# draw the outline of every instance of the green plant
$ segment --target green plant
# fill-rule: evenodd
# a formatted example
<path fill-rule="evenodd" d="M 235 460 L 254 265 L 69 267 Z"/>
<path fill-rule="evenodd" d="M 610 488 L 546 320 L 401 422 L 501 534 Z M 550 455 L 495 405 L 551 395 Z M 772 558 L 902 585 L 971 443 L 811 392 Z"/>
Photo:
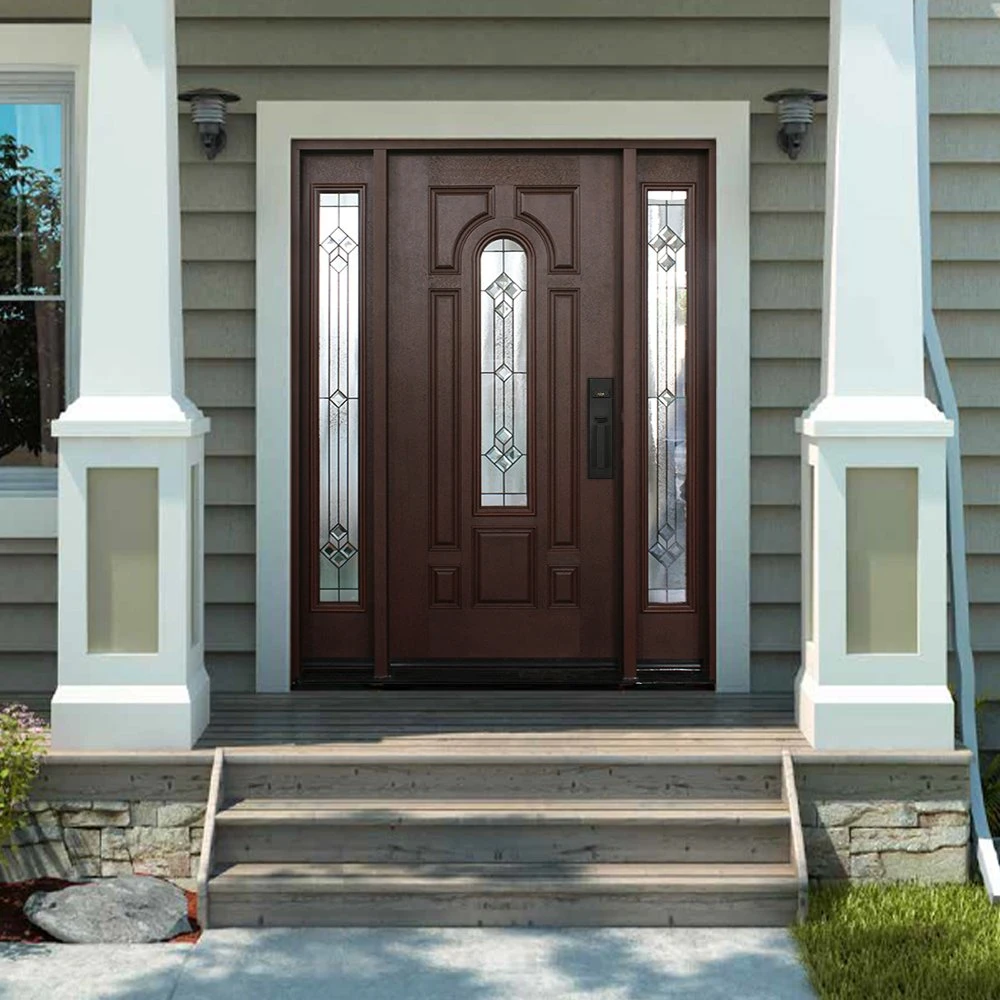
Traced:
<path fill-rule="evenodd" d="M 12 847 L 14 834 L 27 821 L 29 814 L 25 808 L 35 779 L 38 774 L 47 743 L 47 730 L 43 721 L 22 705 L 12 704 L 0 708 L 0 851 Z"/>
<path fill-rule="evenodd" d="M 987 818 L 991 833 L 995 836 L 1000 836 L 1000 754 L 995 754 L 985 768 L 981 770 L 981 781 Z M 981 729 L 981 711 L 991 700 L 981 696 L 976 698 L 975 705 L 977 720 L 977 729 Z"/>

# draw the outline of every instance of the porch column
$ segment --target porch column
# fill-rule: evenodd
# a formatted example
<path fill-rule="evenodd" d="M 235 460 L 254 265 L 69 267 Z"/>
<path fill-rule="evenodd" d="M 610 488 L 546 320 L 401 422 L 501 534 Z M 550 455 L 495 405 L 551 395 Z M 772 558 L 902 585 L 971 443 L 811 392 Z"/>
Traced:
<path fill-rule="evenodd" d="M 79 396 L 52 427 L 59 440 L 59 614 L 58 687 L 52 703 L 53 746 L 58 749 L 103 750 L 188 749 L 208 722 L 209 684 L 203 661 L 202 566 L 204 415 L 184 396 L 174 0 L 92 0 Z"/>
<path fill-rule="evenodd" d="M 946 749 L 954 746 L 953 705 L 947 686 L 945 441 L 953 426 L 924 395 L 923 318 L 914 14 L 912 0 L 832 0 L 825 259 L 822 394 L 799 422 L 803 446 L 803 664 L 796 681 L 797 722 L 813 746 L 826 749 Z"/>

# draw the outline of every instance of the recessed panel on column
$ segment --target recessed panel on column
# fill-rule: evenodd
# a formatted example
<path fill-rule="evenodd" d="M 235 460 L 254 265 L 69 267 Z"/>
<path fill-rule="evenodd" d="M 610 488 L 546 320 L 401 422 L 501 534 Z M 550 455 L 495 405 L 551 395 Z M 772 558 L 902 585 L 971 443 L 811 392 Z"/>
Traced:
<path fill-rule="evenodd" d="M 203 550 L 202 537 L 202 516 L 199 465 L 192 465 L 190 469 L 189 514 L 189 538 L 190 542 L 189 565 L 189 583 L 191 630 L 191 643 L 196 646 L 201 640 L 202 610 Z"/>
<path fill-rule="evenodd" d="M 878 653 L 916 653 L 918 649 L 918 470 L 914 468 L 847 468 L 846 473 L 846 524 L 847 546 L 846 599 L 846 647 L 849 654 Z"/>
<path fill-rule="evenodd" d="M 87 648 L 90 653 L 154 653 L 158 652 L 159 518 L 158 472 L 157 468 L 90 468 L 87 477 Z"/>
<path fill-rule="evenodd" d="M 361 392 L 360 377 L 361 285 L 362 248 L 360 195 L 356 192 L 319 193 L 318 313 L 319 519 L 319 601 L 330 603 L 357 603 L 360 599 L 361 560 L 360 451 Z"/>
<path fill-rule="evenodd" d="M 687 214 L 687 191 L 649 190 L 646 196 L 646 273 L 647 521 L 646 525 L 648 581 L 647 602 L 652 605 L 688 603 L 687 561 L 688 553 L 687 521 L 688 435 L 687 405 L 688 359 L 687 317 L 688 313 Z"/>

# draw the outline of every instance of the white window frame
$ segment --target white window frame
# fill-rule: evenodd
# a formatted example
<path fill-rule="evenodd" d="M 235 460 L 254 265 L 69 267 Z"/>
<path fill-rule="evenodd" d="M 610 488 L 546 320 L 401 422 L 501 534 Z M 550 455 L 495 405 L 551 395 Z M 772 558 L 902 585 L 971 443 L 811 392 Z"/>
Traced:
<path fill-rule="evenodd" d="M 256 691 L 287 691 L 290 683 L 291 597 L 290 331 L 291 327 L 291 142 L 296 139 L 592 139 L 639 140 L 646 138 L 712 139 L 716 140 L 717 313 L 716 476 L 721 488 L 716 491 L 716 691 L 750 691 L 749 617 L 750 515 L 750 103 L 743 101 L 536 101 L 361 101 L 351 102 L 257 102 L 256 325 L 257 526 Z"/>
<path fill-rule="evenodd" d="M 90 25 L 66 24 L 7 24 L 0 33 L 0 101 L 61 103 L 63 107 L 63 160 L 68 175 L 63 184 L 63 297 L 65 301 L 65 397 L 67 404 L 76 396 L 79 365 L 79 290 L 81 286 L 81 258 L 88 70 Z M 57 536 L 57 468 L 0 468 L 0 538 L 40 538 Z"/>

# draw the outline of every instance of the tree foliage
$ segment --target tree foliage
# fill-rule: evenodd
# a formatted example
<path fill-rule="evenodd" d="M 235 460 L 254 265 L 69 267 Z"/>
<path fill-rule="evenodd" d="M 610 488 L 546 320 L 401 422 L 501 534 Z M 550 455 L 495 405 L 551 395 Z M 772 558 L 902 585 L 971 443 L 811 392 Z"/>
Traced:
<path fill-rule="evenodd" d="M 47 732 L 44 722 L 22 705 L 12 704 L 0 708 L 0 851 L 13 845 L 14 833 L 27 822 L 30 815 L 26 808 L 32 786 L 38 774 L 47 743 Z"/>

